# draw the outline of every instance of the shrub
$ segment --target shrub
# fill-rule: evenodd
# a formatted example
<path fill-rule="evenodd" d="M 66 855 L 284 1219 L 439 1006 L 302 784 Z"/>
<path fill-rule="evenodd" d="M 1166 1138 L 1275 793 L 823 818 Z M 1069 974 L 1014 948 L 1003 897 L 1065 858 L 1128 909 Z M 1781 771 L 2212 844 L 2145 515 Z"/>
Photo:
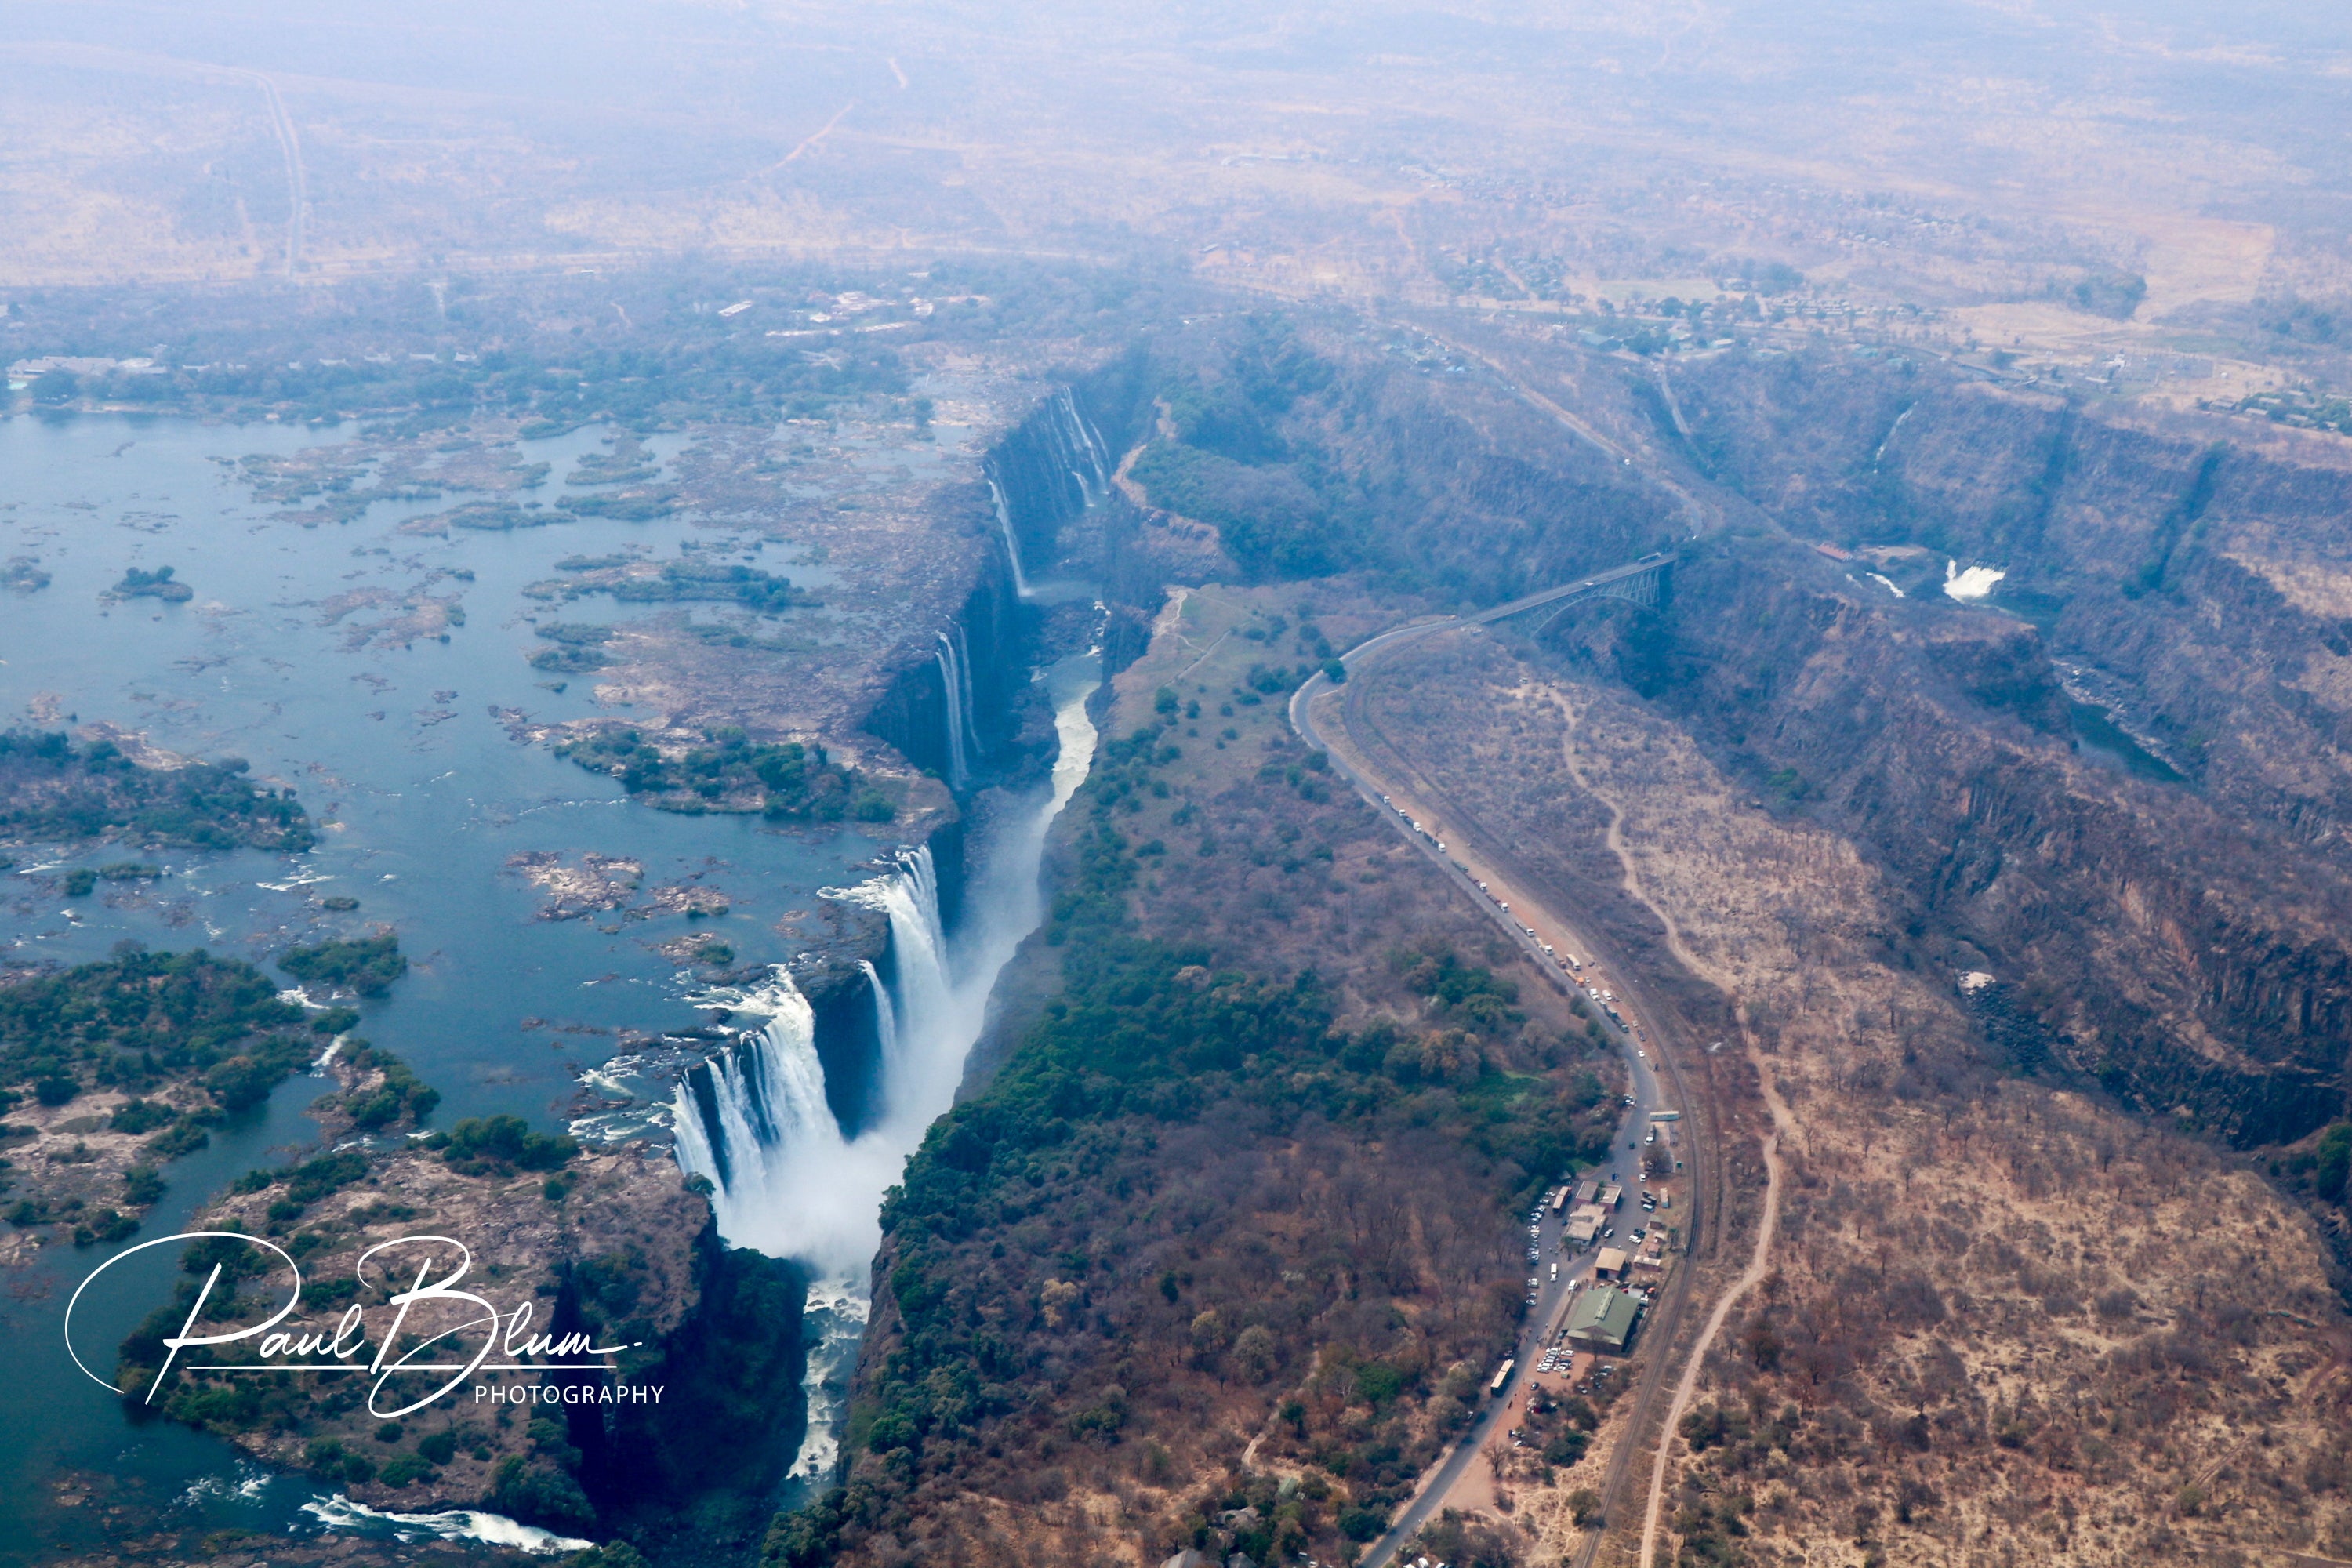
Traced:
<path fill-rule="evenodd" d="M 450 1167 L 470 1174 L 510 1170 L 551 1171 L 562 1167 L 578 1151 L 578 1143 L 568 1136 L 534 1133 L 519 1116 L 505 1115 L 461 1120 L 446 1133 L 429 1141 L 428 1146 L 440 1151 Z"/>
<path fill-rule="evenodd" d="M 395 1488 L 404 1488 L 420 1482 L 437 1479 L 437 1471 L 417 1454 L 402 1454 L 394 1457 L 383 1465 L 378 1478 L 384 1485 Z"/>
<path fill-rule="evenodd" d="M 127 1100 L 111 1114 L 109 1126 L 114 1131 L 138 1135 L 174 1121 L 177 1113 L 168 1107 L 134 1097 Z"/>
<path fill-rule="evenodd" d="M 278 960 L 278 966 L 299 980 L 351 988 L 364 996 L 381 996 L 408 968 L 407 961 L 398 951 L 398 936 L 389 933 L 379 937 L 349 941 L 331 940 L 310 946 L 293 947 Z"/>

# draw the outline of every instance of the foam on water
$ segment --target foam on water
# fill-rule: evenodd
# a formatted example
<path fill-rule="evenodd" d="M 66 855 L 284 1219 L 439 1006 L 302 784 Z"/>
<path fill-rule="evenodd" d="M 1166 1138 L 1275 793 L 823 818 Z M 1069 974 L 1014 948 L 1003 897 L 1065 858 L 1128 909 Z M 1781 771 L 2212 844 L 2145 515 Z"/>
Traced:
<path fill-rule="evenodd" d="M 432 1513 L 397 1513 L 374 1510 L 338 1493 L 304 1504 L 302 1511 L 316 1517 L 326 1529 L 358 1531 L 410 1542 L 422 1539 L 470 1540 L 535 1554 L 575 1552 L 593 1548 L 594 1542 L 563 1536 L 493 1513 L 467 1509 Z"/>

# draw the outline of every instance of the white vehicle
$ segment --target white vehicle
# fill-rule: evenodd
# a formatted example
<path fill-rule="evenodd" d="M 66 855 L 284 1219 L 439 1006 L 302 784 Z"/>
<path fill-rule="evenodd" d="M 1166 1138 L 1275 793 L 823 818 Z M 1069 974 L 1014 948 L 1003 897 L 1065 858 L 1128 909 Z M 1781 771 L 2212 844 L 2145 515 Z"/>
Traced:
<path fill-rule="evenodd" d="M 1549 1278 L 1556 1281 L 1558 1278 L 1558 1263 L 1554 1262 L 1549 1267 Z"/>

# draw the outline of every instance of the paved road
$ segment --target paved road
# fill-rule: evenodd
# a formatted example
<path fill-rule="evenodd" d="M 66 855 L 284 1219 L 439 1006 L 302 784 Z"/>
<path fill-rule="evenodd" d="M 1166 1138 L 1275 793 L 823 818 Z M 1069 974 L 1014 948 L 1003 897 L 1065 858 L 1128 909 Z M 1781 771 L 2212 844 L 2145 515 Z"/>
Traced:
<path fill-rule="evenodd" d="M 1514 1354 L 1514 1373 L 1500 1395 L 1492 1397 L 1470 1429 L 1432 1473 L 1391 1528 L 1370 1546 L 1360 1568 L 1382 1568 L 1439 1510 L 1489 1440 L 1517 1421 L 1543 1345 L 1564 1321 L 1568 1299 L 1589 1277 L 1595 1256 L 1591 1250 L 1570 1258 L 1560 1253 L 1562 1224 L 1546 1212 L 1536 1240 L 1541 1262 L 1529 1268 L 1539 1282 L 1537 1302 L 1528 1310 Z M 1576 986 L 1543 948 L 1542 932 L 1531 936 L 1517 916 L 1545 921 L 1558 950 L 1591 956 L 1589 940 L 1549 912 L 1528 908 L 1507 913 L 1455 860 L 1468 852 L 1454 845 L 1444 852 L 1384 798 L 1390 793 L 1319 733 L 1311 707 L 1315 698 L 1334 688 L 1319 672 L 1293 694 L 1287 712 L 1291 724 L 1306 743 L 1326 752 L 1333 766 L 1391 826 L 1472 899 L 1540 970 L 1570 992 Z M 1640 1143 L 1654 1110 L 1684 1104 L 1679 1092 L 1669 1095 L 1645 1044 L 1595 1009 L 1602 1028 L 1625 1059 L 1634 1103 L 1620 1122 L 1605 1170 L 1638 1195 Z M 1349 671 L 1427 634 L 1471 624 L 1484 624 L 1584 590 L 1595 584 L 1654 569 L 1646 561 L 1528 597 L 1477 616 L 1427 621 L 1382 632 L 1341 657 Z M 1678 1261 L 1670 1292 L 1678 1307 L 1687 1259 Z M 1629 981 L 1613 978 L 1604 984 L 1626 996 L 1633 995 Z M 1625 1465 L 1622 1455 L 1612 1461 L 1612 1491 Z M 1638 1206 L 1620 1210 L 1620 1229 L 1631 1226 Z M 1646 1391 L 1632 1428 L 1638 1431 L 1648 1405 Z M 1634 1008 L 1631 1019 L 1638 1026 L 1646 1015 Z M 1678 1223 L 1695 1222 L 1694 1207 Z M 1598 968 L 1588 961 L 1588 977 Z"/>

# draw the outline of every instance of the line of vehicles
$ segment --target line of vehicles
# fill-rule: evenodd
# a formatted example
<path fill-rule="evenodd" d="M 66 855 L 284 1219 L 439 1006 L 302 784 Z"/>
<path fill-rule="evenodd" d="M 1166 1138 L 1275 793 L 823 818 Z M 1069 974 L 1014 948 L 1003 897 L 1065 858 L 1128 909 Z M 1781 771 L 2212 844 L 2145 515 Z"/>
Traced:
<path fill-rule="evenodd" d="M 1514 926 L 1563 972 L 1569 973 L 1585 994 L 1602 1004 L 1604 1009 L 1620 1028 L 1639 1034 L 1639 1025 L 1629 1023 L 1613 1005 L 1613 992 L 1604 992 L 1583 980 L 1580 963 L 1572 953 L 1561 954 L 1553 944 L 1542 942 L 1536 929 L 1523 921 L 1513 920 Z M 1391 810 L 1415 833 L 1444 855 L 1450 847 L 1389 795 L 1383 793 L 1379 798 L 1384 807 Z M 1474 886 L 1503 913 L 1509 914 L 1512 907 L 1485 881 L 1473 877 Z M 1463 861 L 1448 859 L 1455 869 L 1471 877 L 1470 868 Z"/>
<path fill-rule="evenodd" d="M 1380 797 L 1383 805 L 1394 811 L 1413 832 L 1444 854 L 1447 849 L 1447 846 L 1412 816 L 1405 807 L 1397 805 L 1390 796 L 1384 794 Z"/>

